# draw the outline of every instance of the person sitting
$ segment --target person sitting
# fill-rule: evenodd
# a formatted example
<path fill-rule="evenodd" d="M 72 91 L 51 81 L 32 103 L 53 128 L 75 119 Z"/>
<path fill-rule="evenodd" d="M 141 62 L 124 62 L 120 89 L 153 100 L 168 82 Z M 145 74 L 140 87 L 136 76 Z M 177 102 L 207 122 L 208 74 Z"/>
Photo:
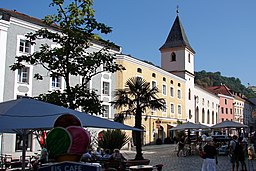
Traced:
<path fill-rule="evenodd" d="M 82 155 L 81 160 L 83 162 L 88 162 L 92 160 L 92 155 L 91 155 L 89 150 L 85 150 L 87 151 Z"/>
<path fill-rule="evenodd" d="M 111 156 L 109 148 L 108 150 L 107 148 L 104 152 L 104 154 L 102 158 L 103 159 L 109 159 Z"/>
<path fill-rule="evenodd" d="M 48 152 L 46 146 L 47 145 L 44 145 L 41 151 L 39 162 L 42 164 L 49 162 L 48 161 Z"/>
<path fill-rule="evenodd" d="M 119 149 L 114 149 L 114 151 L 112 155 L 111 155 L 109 159 L 121 161 L 126 161 L 127 159 L 121 154 Z"/>

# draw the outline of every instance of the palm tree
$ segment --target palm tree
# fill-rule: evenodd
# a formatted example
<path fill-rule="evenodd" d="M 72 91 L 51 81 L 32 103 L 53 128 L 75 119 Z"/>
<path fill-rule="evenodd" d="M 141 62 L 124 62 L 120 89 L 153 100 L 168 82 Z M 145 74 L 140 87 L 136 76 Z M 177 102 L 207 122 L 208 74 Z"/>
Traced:
<path fill-rule="evenodd" d="M 126 83 L 125 84 L 125 88 L 123 89 L 117 89 L 115 92 L 115 100 L 111 102 L 114 106 L 114 108 L 122 110 L 123 109 L 125 109 L 121 112 L 120 112 L 118 116 L 120 116 L 124 118 L 124 115 L 131 114 L 135 115 L 135 127 L 141 129 L 142 119 L 142 113 L 147 111 L 145 110 L 150 109 L 158 109 L 160 110 L 165 107 L 165 103 L 164 99 L 160 98 L 158 98 L 157 93 L 159 93 L 159 91 L 157 87 L 150 87 L 150 83 L 145 80 L 145 79 L 138 77 L 133 77 L 129 79 L 128 79 Z M 144 159 L 142 154 L 141 133 L 142 132 L 136 131 L 135 135 L 136 149 L 136 153 L 135 160 L 139 160 Z"/>

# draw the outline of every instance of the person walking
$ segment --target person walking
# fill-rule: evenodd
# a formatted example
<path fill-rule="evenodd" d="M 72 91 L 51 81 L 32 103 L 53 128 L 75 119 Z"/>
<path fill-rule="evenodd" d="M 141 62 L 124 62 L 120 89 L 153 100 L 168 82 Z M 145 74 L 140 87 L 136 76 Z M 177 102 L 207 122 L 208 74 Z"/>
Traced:
<path fill-rule="evenodd" d="M 178 145 L 177 157 L 181 156 L 179 154 L 181 150 L 183 154 L 182 154 L 184 157 L 184 153 L 185 139 L 183 135 L 179 140 Z"/>
<path fill-rule="evenodd" d="M 204 154 L 204 158 L 202 166 L 201 171 L 216 171 L 216 164 L 218 164 L 217 155 L 217 151 L 215 146 L 214 145 L 212 137 L 207 137 L 206 140 L 206 144 L 203 148 L 202 154 L 203 152 Z"/>
<path fill-rule="evenodd" d="M 239 167 L 239 163 L 238 156 L 239 156 L 238 152 L 238 148 L 239 142 L 238 144 L 238 139 L 237 135 L 233 135 L 232 140 L 231 139 L 229 147 L 230 151 L 230 154 L 229 154 L 231 158 L 231 160 L 230 160 L 232 164 L 232 171 L 234 171 L 236 167 L 236 170 L 237 171 L 238 171 Z"/>
<path fill-rule="evenodd" d="M 238 160 L 241 164 L 241 168 L 242 170 L 240 171 L 247 171 L 247 169 L 245 161 L 245 152 L 247 148 L 246 147 L 243 141 L 243 137 L 239 137 L 241 138 L 238 138 L 238 145 L 237 150 L 238 156 Z"/>

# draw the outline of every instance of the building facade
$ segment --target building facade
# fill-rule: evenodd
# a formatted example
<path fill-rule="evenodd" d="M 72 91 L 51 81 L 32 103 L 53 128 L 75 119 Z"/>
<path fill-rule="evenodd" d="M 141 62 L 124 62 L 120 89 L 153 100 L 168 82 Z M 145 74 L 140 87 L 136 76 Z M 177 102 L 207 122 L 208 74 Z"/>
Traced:
<path fill-rule="evenodd" d="M 16 56 L 32 54 L 34 52 L 39 51 L 41 44 L 47 44 L 53 48 L 57 46 L 56 44 L 47 40 L 36 40 L 35 44 L 31 45 L 25 36 L 27 33 L 34 32 L 42 28 L 47 28 L 53 32 L 58 32 L 56 28 L 47 26 L 40 20 L 15 11 L 0 9 L 0 61 L 1 59 L 0 68 L 0 102 L 11 100 L 24 96 L 34 97 L 47 92 L 57 90 L 61 91 L 65 88 L 65 84 L 63 78 L 52 78 L 46 70 L 39 66 L 33 66 L 24 63 L 26 67 L 15 71 L 10 70 L 10 66 L 16 62 Z M 111 107 L 110 103 L 115 84 L 111 83 L 114 81 L 113 74 L 107 72 L 103 72 L 93 77 L 88 86 L 91 88 L 98 90 L 100 100 L 102 101 L 102 105 L 105 111 L 102 117 L 110 119 L 113 119 L 115 113 L 113 107 Z M 14 158 L 20 156 L 22 145 L 21 136 L 17 134 L 9 134 L 5 133 L 1 135 L 1 153 L 13 154 Z M 32 134 L 27 137 L 27 148 L 28 154 L 33 151 L 35 151 L 40 148 L 38 143 Z M 92 52 L 101 50 L 104 47 L 99 43 L 93 43 L 93 44 L 88 51 Z M 70 76 L 71 84 L 74 85 L 79 83 L 81 78 L 78 76 Z M 43 75 L 44 79 L 42 80 L 37 80 L 33 78 L 35 73 L 39 73 Z M 110 53 L 120 53 L 120 48 L 112 48 Z M 103 65 L 98 69 L 103 71 Z"/>
<path fill-rule="evenodd" d="M 116 89 L 123 89 L 126 81 L 132 77 L 141 77 L 151 84 L 151 87 L 157 87 L 160 91 L 157 97 L 165 99 L 165 103 L 166 109 L 162 110 L 156 110 L 148 109 L 143 115 L 142 126 L 145 131 L 143 138 L 143 144 L 155 143 L 156 139 L 159 138 L 164 142 L 164 138 L 171 137 L 169 129 L 177 125 L 177 121 L 186 122 L 187 118 L 186 116 L 185 101 L 185 80 L 162 69 L 149 63 L 139 60 L 127 55 L 118 55 L 116 62 L 123 65 L 127 69 L 124 71 L 116 73 Z M 125 120 L 125 124 L 129 125 L 134 126 L 135 122 L 133 116 L 131 116 Z"/>

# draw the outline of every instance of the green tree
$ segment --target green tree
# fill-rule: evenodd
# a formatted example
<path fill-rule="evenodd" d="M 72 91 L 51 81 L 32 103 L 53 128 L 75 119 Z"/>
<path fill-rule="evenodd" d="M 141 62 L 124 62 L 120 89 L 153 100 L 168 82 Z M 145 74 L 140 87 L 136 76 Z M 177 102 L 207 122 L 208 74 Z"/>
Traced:
<path fill-rule="evenodd" d="M 17 56 L 17 61 L 10 68 L 14 70 L 24 67 L 24 63 L 36 66 L 37 64 L 47 70 L 51 77 L 55 78 L 62 77 L 65 82 L 65 88 L 63 92 L 55 91 L 40 95 L 39 99 L 74 109 L 81 107 L 83 111 L 96 114 L 100 112 L 101 107 L 96 90 L 89 90 L 87 86 L 92 77 L 104 71 L 100 70 L 99 67 L 104 64 L 104 70 L 113 73 L 125 68 L 115 63 L 115 54 L 110 53 L 111 48 L 119 48 L 111 42 L 102 40 L 98 34 L 107 34 L 111 32 L 111 28 L 102 23 L 97 22 L 94 16 L 93 4 L 93 0 L 72 0 L 69 4 L 63 0 L 52 0 L 50 6 L 57 9 L 57 14 L 49 15 L 43 19 L 44 23 L 49 26 L 29 34 L 25 35 L 31 44 L 35 44 L 36 40 L 43 39 L 57 44 L 59 46 L 52 48 L 47 44 L 40 44 L 40 50 L 30 55 Z M 93 52 L 88 50 L 95 42 L 99 43 L 103 46 L 99 51 Z M 80 83 L 75 85 L 72 84 L 70 78 L 73 76 L 80 76 Z M 35 73 L 34 78 L 41 80 L 44 77 L 39 73 Z"/>
<path fill-rule="evenodd" d="M 125 88 L 123 89 L 117 89 L 115 92 L 115 99 L 112 103 L 116 109 L 123 110 L 119 115 L 131 114 L 135 115 L 135 127 L 141 129 L 142 119 L 142 113 L 147 111 L 145 110 L 149 109 L 156 109 L 160 110 L 165 107 L 165 103 L 164 99 L 160 98 L 158 98 L 157 93 L 159 93 L 159 91 L 157 87 L 153 87 L 153 88 L 150 87 L 150 83 L 145 80 L 145 79 L 138 77 L 133 77 L 129 79 L 128 79 L 126 83 L 125 84 Z M 143 159 L 142 151 L 141 136 L 141 132 L 137 131 L 135 134 L 136 150 L 136 154 L 135 159 L 138 160 Z"/>

